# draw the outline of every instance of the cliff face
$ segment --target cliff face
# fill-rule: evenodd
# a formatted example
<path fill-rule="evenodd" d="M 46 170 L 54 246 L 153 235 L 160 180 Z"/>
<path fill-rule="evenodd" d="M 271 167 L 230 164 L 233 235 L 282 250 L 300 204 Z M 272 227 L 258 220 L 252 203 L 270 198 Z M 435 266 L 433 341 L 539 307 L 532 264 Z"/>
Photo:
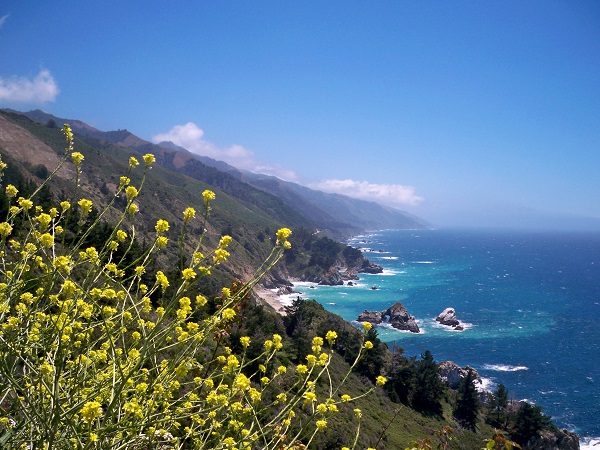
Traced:
<path fill-rule="evenodd" d="M 322 235 L 303 228 L 295 229 L 290 239 L 292 247 L 285 255 L 285 266 L 290 277 L 323 285 L 341 285 L 346 281 L 358 279 L 360 273 L 381 273 L 383 268 L 367 260 L 360 250 L 353 248 Z"/>

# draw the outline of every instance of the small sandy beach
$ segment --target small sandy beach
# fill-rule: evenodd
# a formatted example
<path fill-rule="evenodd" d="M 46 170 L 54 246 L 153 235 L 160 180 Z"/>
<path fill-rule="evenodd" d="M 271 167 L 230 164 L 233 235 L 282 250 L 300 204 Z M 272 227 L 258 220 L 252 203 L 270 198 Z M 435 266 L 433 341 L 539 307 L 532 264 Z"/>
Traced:
<path fill-rule="evenodd" d="M 258 286 L 254 288 L 255 293 L 262 299 L 263 303 L 264 302 L 271 306 L 276 311 L 282 315 L 285 315 L 284 306 L 280 295 L 273 291 L 262 287 Z"/>

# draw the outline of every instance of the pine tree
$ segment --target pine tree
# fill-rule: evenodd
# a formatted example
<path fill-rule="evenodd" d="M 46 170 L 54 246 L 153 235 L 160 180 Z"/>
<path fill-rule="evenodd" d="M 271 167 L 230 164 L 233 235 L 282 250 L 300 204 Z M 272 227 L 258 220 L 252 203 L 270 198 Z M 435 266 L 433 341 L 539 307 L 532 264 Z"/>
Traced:
<path fill-rule="evenodd" d="M 474 373 L 470 367 L 466 375 L 460 382 L 456 404 L 453 413 L 456 419 L 464 426 L 475 431 L 480 404 L 479 403 L 478 393 L 473 382 L 475 377 Z"/>
<path fill-rule="evenodd" d="M 542 414 L 542 407 L 523 402 L 516 415 L 512 436 L 518 442 L 524 445 L 541 430 L 551 427 L 551 419 L 549 416 Z"/>
<path fill-rule="evenodd" d="M 419 412 L 436 415 L 441 415 L 442 411 L 441 398 L 445 391 L 445 387 L 439 376 L 439 366 L 434 360 L 431 352 L 428 350 L 421 356 L 422 360 L 416 363 L 415 367 L 414 390 L 411 403 L 413 408 Z"/>
<path fill-rule="evenodd" d="M 506 409 L 508 405 L 508 391 L 503 384 L 499 384 L 495 390 L 492 395 L 492 399 L 490 403 L 491 410 L 487 420 L 492 425 L 504 428 L 506 425 Z"/>

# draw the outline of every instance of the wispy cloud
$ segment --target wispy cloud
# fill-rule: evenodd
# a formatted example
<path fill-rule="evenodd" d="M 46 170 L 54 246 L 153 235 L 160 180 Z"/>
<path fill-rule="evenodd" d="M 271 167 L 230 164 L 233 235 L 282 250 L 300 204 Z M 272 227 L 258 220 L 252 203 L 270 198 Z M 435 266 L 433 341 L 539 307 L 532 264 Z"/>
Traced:
<path fill-rule="evenodd" d="M 376 184 L 365 181 L 357 181 L 349 179 L 342 180 L 336 179 L 328 179 L 310 185 L 311 188 L 326 192 L 346 195 L 350 197 L 377 202 L 394 206 L 416 206 L 422 202 L 424 198 L 416 194 L 416 187 L 393 184 Z"/>
<path fill-rule="evenodd" d="M 11 102 L 40 104 L 54 101 L 58 95 L 60 91 L 57 84 L 49 71 L 44 69 L 40 71 L 38 75 L 31 79 L 23 77 L 0 78 L 0 101 Z"/>
<path fill-rule="evenodd" d="M 6 21 L 10 15 L 11 14 L 7 14 L 1 17 L 0 18 L 0 28 L 2 28 Z"/>
<path fill-rule="evenodd" d="M 168 132 L 158 134 L 152 137 L 152 142 L 159 143 L 165 141 L 169 141 L 190 151 L 196 154 L 209 157 L 218 160 L 223 161 L 239 169 L 276 176 L 290 181 L 298 178 L 294 172 L 277 165 L 264 164 L 256 160 L 256 158 L 253 152 L 238 144 L 234 144 L 228 147 L 221 147 L 205 139 L 204 135 L 204 131 L 192 122 L 181 125 L 177 125 L 171 128 Z"/>

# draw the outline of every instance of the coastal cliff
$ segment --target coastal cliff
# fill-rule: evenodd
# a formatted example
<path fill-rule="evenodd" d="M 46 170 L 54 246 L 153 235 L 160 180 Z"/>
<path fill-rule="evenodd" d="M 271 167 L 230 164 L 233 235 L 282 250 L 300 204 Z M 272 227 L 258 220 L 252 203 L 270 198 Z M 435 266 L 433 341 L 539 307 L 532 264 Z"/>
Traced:
<path fill-rule="evenodd" d="M 294 232 L 290 239 L 292 247 L 285 255 L 284 266 L 285 277 L 318 284 L 334 286 L 341 285 L 345 282 L 358 279 L 360 273 L 369 273 L 373 274 L 383 272 L 383 268 L 366 259 L 361 251 L 304 228 L 300 228 Z"/>

